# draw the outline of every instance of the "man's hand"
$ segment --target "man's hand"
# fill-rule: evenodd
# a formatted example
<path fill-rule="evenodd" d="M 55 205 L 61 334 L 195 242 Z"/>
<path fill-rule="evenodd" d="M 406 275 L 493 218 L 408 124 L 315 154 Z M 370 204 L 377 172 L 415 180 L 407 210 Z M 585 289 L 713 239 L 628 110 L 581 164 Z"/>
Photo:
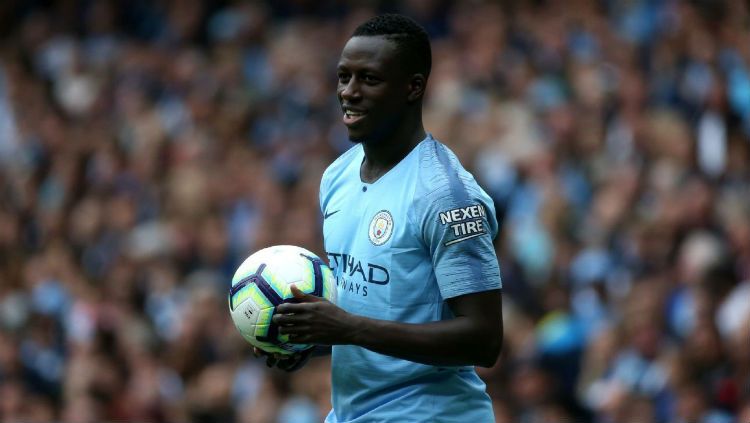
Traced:
<path fill-rule="evenodd" d="M 305 365 L 311 356 L 314 348 L 311 348 L 302 352 L 291 355 L 275 354 L 266 352 L 256 347 L 253 347 L 253 352 L 256 357 L 266 357 L 266 365 L 269 367 L 278 367 L 278 368 L 289 372 L 297 370 Z"/>
<path fill-rule="evenodd" d="M 276 307 L 276 312 L 273 318 L 274 323 L 279 324 L 279 333 L 289 335 L 290 342 L 303 344 L 330 345 L 350 343 L 356 326 L 351 323 L 357 318 L 325 299 L 304 293 L 295 286 L 291 285 L 291 291 L 297 303 L 285 303 Z"/>

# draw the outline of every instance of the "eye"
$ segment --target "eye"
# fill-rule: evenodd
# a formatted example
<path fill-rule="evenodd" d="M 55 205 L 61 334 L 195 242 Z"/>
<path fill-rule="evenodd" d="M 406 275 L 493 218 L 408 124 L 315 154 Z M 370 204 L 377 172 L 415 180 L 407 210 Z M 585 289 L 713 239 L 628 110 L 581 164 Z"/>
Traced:
<path fill-rule="evenodd" d="M 349 79 L 350 81 L 351 76 L 349 73 L 343 72 L 338 72 L 338 79 L 339 83 L 348 83 Z"/>
<path fill-rule="evenodd" d="M 362 78 L 363 81 L 368 84 L 373 85 L 378 83 L 382 81 L 377 77 L 373 75 L 367 74 L 365 74 Z"/>

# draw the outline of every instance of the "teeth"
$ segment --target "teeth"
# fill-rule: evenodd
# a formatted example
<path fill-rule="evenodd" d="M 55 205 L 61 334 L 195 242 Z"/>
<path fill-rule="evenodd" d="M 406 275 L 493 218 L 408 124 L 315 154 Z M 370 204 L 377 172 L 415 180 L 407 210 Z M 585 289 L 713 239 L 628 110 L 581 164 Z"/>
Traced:
<path fill-rule="evenodd" d="M 346 111 L 345 114 L 348 117 L 355 117 L 362 116 L 363 114 L 363 113 L 348 111 Z"/>

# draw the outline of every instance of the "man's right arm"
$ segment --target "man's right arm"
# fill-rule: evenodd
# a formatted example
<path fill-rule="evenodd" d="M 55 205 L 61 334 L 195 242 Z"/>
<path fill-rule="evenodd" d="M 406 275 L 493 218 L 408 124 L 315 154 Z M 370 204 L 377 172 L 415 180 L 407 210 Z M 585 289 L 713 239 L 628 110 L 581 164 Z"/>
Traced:
<path fill-rule="evenodd" d="M 296 371 L 305 365 L 310 358 L 327 356 L 331 354 L 331 345 L 316 345 L 311 348 L 302 352 L 290 355 L 274 354 L 266 352 L 256 347 L 253 347 L 253 352 L 256 357 L 266 357 L 266 365 L 271 368 L 276 367 L 286 371 Z"/>

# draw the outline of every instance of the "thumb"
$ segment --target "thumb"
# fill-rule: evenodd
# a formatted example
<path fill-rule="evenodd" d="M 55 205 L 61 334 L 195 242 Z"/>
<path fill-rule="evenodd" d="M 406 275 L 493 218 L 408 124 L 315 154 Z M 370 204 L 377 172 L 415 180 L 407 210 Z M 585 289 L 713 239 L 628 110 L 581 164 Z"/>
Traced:
<path fill-rule="evenodd" d="M 318 298 L 312 295 L 306 294 L 302 291 L 294 284 L 293 283 L 290 287 L 291 292 L 293 295 L 295 299 L 303 301 L 313 302 L 318 301 Z"/>

